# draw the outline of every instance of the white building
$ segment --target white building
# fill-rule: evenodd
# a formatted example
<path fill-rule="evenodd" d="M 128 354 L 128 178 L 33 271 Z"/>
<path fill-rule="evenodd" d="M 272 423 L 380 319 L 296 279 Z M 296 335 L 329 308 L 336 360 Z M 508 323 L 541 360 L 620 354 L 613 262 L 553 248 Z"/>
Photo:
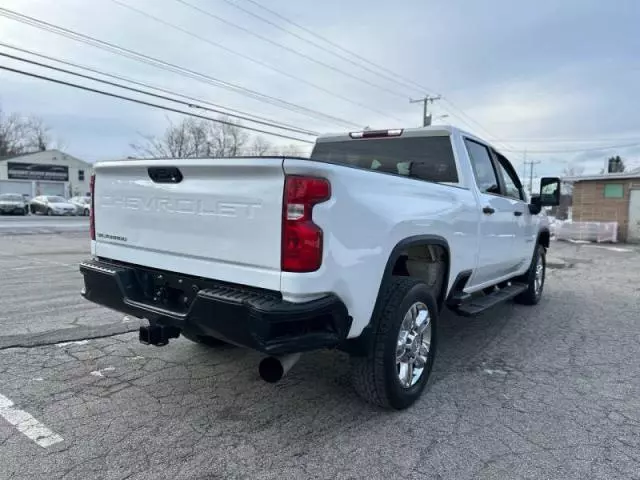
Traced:
<path fill-rule="evenodd" d="M 47 150 L 38 152 L 11 157 L 0 158 L 0 193 L 16 193 L 34 197 L 38 195 L 58 195 L 66 197 L 89 194 L 89 183 L 92 170 L 92 165 L 79 159 L 58 150 Z"/>

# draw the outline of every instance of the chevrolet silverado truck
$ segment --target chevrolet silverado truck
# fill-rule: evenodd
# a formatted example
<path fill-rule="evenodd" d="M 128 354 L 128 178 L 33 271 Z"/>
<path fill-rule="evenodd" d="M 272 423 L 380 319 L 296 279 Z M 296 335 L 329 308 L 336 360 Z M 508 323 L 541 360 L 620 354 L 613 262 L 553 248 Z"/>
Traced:
<path fill-rule="evenodd" d="M 542 208 L 559 204 L 560 182 L 558 178 L 542 178 L 540 193 L 528 200 L 516 171 L 507 158 L 487 142 L 454 127 L 434 126 L 416 129 L 372 130 L 319 137 L 309 158 L 272 157 L 252 158 L 130 160 L 98 163 L 91 181 L 91 258 L 79 265 L 84 278 L 83 297 L 93 302 L 150 322 L 138 332 L 142 343 L 161 346 L 180 336 L 209 346 L 234 345 L 253 349 L 266 355 L 258 369 L 263 380 L 277 382 L 303 353 L 319 349 L 338 349 L 350 355 L 355 391 L 368 402 L 391 409 L 405 409 L 419 398 L 428 380 L 436 354 L 438 318 L 444 306 L 462 315 L 476 315 L 509 298 L 527 306 L 539 303 L 545 282 L 545 255 L 551 237 Z"/>

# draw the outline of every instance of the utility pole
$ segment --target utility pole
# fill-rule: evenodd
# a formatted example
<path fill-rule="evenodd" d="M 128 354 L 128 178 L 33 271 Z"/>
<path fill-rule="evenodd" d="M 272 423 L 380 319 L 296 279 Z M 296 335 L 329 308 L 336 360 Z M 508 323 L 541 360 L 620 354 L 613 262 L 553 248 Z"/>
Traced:
<path fill-rule="evenodd" d="M 526 151 L 525 153 L 525 158 L 524 163 L 525 175 L 526 173 L 526 166 L 528 165 L 530 166 L 529 181 L 529 194 L 532 195 L 533 191 L 533 178 L 534 166 L 542 162 L 540 161 L 527 161 L 526 158 Z"/>
<path fill-rule="evenodd" d="M 427 126 L 431 125 L 431 120 L 432 118 L 430 114 L 428 114 L 428 103 L 433 103 L 433 102 L 441 99 L 441 95 L 433 96 L 426 95 L 423 99 L 415 99 L 417 100 L 410 99 L 410 103 L 423 103 L 423 126 Z"/>

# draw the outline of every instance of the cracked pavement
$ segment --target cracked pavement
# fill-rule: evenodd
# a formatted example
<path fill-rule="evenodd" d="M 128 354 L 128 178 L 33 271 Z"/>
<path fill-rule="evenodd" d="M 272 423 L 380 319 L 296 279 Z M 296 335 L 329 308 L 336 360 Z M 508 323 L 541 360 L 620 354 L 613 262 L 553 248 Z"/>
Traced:
<path fill-rule="evenodd" d="M 127 332 L 137 330 L 140 324 L 137 319 L 123 318 L 122 314 L 107 310 L 84 300 L 80 295 L 83 284 L 77 265 L 90 256 L 89 249 L 88 232 L 69 233 L 60 234 L 22 235 L 0 235 L 0 349 L 15 346 L 29 346 Z"/>
<path fill-rule="evenodd" d="M 0 350 L 0 392 L 65 440 L 42 449 L 0 418 L 0 479 L 307 479 L 320 478 L 359 479 L 640 479 L 640 257 L 638 250 L 623 251 L 555 242 L 551 251 L 564 260 L 564 268 L 549 270 L 543 301 L 535 307 L 504 304 L 472 320 L 445 313 L 440 320 L 438 355 L 431 380 L 420 402 L 405 412 L 385 412 L 362 403 L 350 387 L 347 355 L 326 351 L 306 354 L 279 385 L 262 383 L 257 374 L 258 354 L 237 348 L 211 349 L 181 338 L 162 348 L 139 345 L 133 332 L 77 342 Z M 50 315 L 84 319 L 114 314 L 85 305 L 67 293 Z M 3 294 L 2 316 L 20 319 L 33 298 L 27 288 L 11 288 L 9 297 Z M 80 284 L 79 273 L 59 270 L 59 281 Z M 45 321 L 48 314 L 43 312 L 37 321 Z"/>

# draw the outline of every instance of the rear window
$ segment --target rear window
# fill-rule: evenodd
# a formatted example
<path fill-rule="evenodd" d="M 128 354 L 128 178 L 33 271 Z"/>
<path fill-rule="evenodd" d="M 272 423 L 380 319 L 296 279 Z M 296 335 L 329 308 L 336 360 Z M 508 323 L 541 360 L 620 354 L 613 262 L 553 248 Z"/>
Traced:
<path fill-rule="evenodd" d="M 458 178 L 450 139 L 447 135 L 433 137 L 409 137 L 351 140 L 331 142 L 323 142 L 316 144 L 311 155 L 312 160 L 354 167 L 415 178 L 431 182 L 457 182 Z"/>

